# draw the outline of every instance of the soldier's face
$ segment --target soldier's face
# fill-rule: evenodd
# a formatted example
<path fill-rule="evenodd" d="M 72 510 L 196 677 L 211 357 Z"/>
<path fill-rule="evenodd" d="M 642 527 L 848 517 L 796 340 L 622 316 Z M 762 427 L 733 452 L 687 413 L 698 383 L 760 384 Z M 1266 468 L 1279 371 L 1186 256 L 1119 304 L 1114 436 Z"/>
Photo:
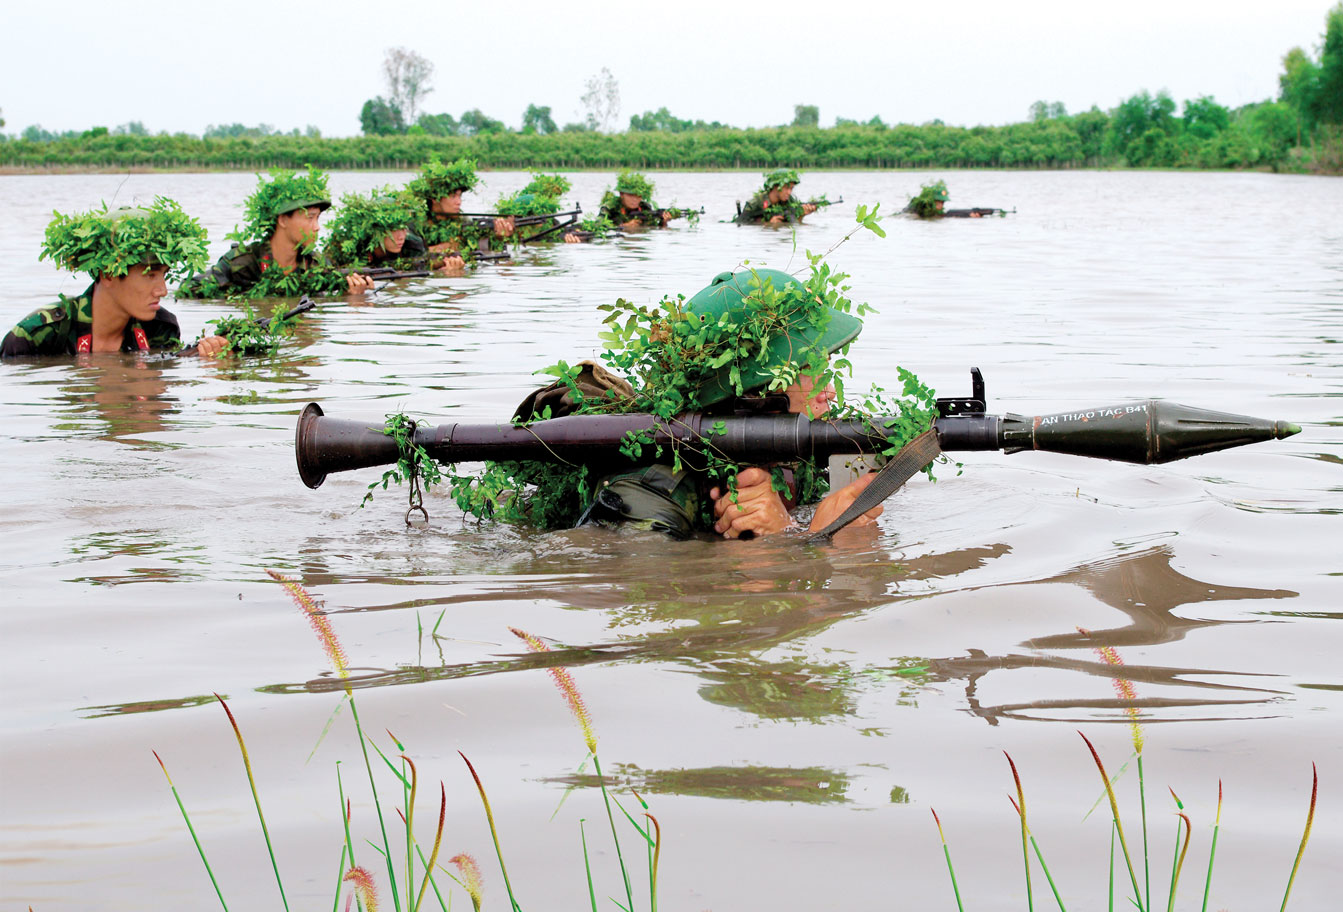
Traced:
<path fill-rule="evenodd" d="M 432 212 L 435 214 L 446 215 L 456 215 L 461 211 L 463 191 L 459 190 L 446 196 L 434 200 L 432 204 Z"/>
<path fill-rule="evenodd" d="M 321 209 L 314 206 L 288 213 L 277 218 L 277 234 L 281 234 L 296 247 L 312 248 L 316 243 Z"/>
<path fill-rule="evenodd" d="M 399 229 L 392 232 L 382 240 L 382 247 L 385 252 L 389 254 L 399 254 L 404 246 L 407 233 L 406 229 Z"/>
<path fill-rule="evenodd" d="M 160 299 L 167 295 L 166 266 L 152 266 L 140 265 L 132 268 L 125 276 L 107 279 L 113 303 L 131 319 L 142 321 L 154 320 L 160 307 Z"/>
<path fill-rule="evenodd" d="M 619 193 L 621 206 L 627 210 L 637 210 L 641 205 L 643 200 L 641 196 L 632 193 L 623 192 Z"/>
<path fill-rule="evenodd" d="M 804 414 L 809 418 L 814 419 L 828 414 L 836 398 L 836 394 L 833 384 L 818 388 L 813 377 L 803 374 L 786 390 L 789 401 L 789 413 Z"/>

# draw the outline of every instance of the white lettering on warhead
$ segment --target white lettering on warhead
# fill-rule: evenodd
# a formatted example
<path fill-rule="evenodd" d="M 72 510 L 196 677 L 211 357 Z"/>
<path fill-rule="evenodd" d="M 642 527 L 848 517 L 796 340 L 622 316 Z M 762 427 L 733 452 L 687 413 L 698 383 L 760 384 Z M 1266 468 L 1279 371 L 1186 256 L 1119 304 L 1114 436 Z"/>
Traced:
<path fill-rule="evenodd" d="M 1120 417 L 1145 410 L 1145 405 L 1138 404 L 1116 407 L 1109 407 L 1079 412 L 1062 413 L 1039 417 L 1036 424 L 1040 427 L 1069 422 L 1079 421 L 1084 422 L 1099 417 Z"/>

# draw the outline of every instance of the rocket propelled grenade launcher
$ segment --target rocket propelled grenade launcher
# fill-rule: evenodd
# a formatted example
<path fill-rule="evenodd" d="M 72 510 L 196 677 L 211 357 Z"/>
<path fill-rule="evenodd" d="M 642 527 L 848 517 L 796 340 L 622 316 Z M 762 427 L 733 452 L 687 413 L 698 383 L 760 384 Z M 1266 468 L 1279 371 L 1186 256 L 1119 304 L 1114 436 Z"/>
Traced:
<path fill-rule="evenodd" d="M 611 461 L 628 433 L 651 433 L 654 444 L 711 450 L 741 465 L 825 459 L 834 454 L 882 453 L 889 445 L 881 429 L 893 419 L 877 417 L 866 420 L 812 420 L 797 414 L 712 415 L 692 412 L 669 421 L 649 414 L 576 415 L 522 425 L 453 423 L 415 428 L 413 441 L 442 463 L 511 460 L 562 462 Z M 968 398 L 939 399 L 935 426 L 942 451 L 1000 450 L 1010 453 L 1033 450 L 1143 464 L 1158 464 L 1247 444 L 1288 437 L 1301 431 L 1296 424 L 1212 411 L 1156 400 L 1030 416 L 987 414 L 982 376 L 976 367 L 972 372 L 973 394 Z M 330 473 L 395 463 L 399 456 L 397 445 L 379 423 L 326 417 L 319 405 L 310 402 L 298 420 L 295 445 L 299 474 L 306 485 L 316 489 Z"/>

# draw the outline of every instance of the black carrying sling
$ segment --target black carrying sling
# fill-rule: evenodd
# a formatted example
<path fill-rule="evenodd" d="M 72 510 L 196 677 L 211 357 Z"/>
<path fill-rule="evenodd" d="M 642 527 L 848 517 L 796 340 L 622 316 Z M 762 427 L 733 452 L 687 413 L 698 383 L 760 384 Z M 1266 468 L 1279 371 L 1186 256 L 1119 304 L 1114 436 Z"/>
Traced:
<path fill-rule="evenodd" d="M 875 478 L 855 499 L 848 509 L 825 528 L 809 536 L 807 540 L 812 541 L 828 538 L 860 516 L 880 504 L 915 474 L 931 463 L 941 452 L 935 427 L 924 432 L 904 446 L 877 474 Z"/>

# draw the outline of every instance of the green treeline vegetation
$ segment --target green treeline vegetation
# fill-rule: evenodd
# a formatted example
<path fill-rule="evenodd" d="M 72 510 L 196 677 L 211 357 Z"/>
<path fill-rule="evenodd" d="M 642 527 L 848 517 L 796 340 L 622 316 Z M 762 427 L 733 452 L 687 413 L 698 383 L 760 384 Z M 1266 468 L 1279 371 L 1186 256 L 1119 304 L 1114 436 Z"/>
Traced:
<path fill-rule="evenodd" d="M 149 133 L 140 122 L 54 135 L 35 125 L 0 142 L 0 167 L 23 169 L 147 168 L 260 169 L 311 165 L 327 169 L 416 169 L 433 153 L 447 160 L 465 156 L 488 168 L 516 169 L 951 168 L 1070 168 L 1081 167 L 1248 168 L 1343 171 L 1343 2 L 1327 13 L 1324 40 L 1317 57 L 1295 47 L 1284 56 L 1278 98 L 1231 109 L 1206 96 L 1178 103 L 1166 92 L 1138 92 L 1112 109 L 1068 114 L 1061 103 L 1035 102 L 1026 121 L 1002 126 L 955 127 L 938 121 L 916 125 L 838 119 L 833 127 L 821 128 L 817 105 L 798 105 L 790 126 L 742 129 L 714 122 L 682 120 L 664 108 L 631 117 L 626 132 L 609 132 L 612 112 L 618 109 L 618 87 L 608 71 L 590 82 L 588 123 L 556 126 L 549 107 L 528 106 L 520 132 L 474 108 L 461 115 L 422 113 L 407 127 L 403 108 L 413 113 L 428 88 L 432 65 L 403 49 L 394 49 L 401 75 L 392 98 L 369 99 L 360 114 L 365 136 L 325 139 L 314 127 L 283 133 L 269 126 L 213 125 L 204 135 Z M 407 66 L 415 79 L 407 89 Z"/>

